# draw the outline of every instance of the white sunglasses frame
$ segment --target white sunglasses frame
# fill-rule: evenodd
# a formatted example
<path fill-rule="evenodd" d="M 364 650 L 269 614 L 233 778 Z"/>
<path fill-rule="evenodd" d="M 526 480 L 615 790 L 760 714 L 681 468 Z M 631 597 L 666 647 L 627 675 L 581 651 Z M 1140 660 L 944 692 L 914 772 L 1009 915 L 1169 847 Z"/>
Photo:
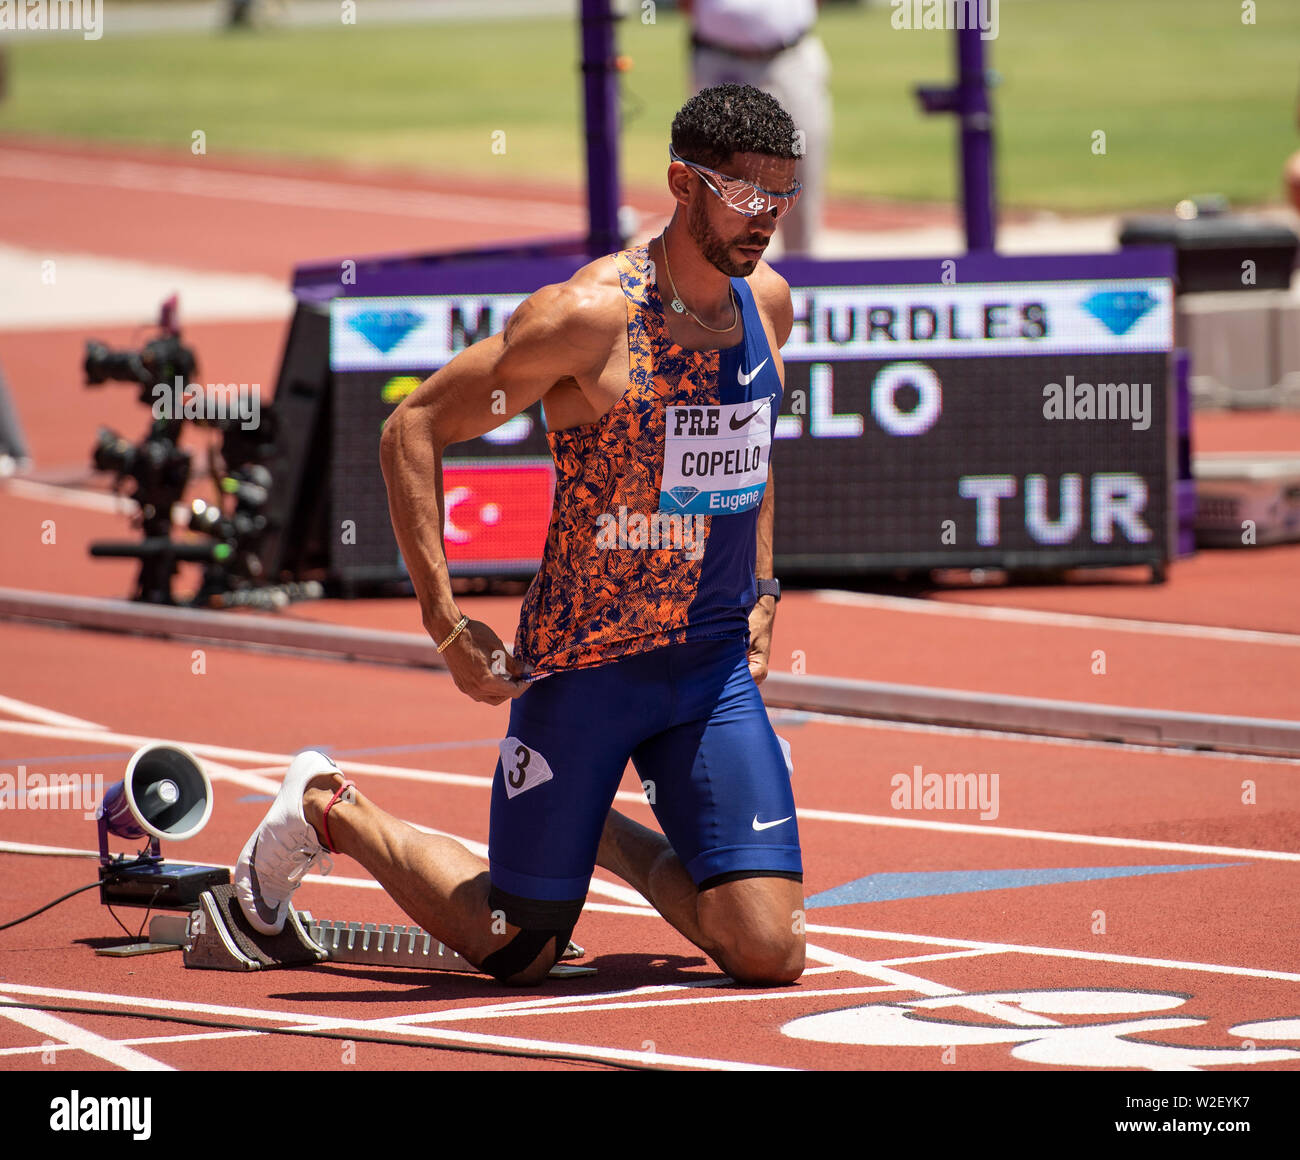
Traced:
<path fill-rule="evenodd" d="M 788 214 L 802 193 L 802 182 L 796 181 L 793 189 L 780 193 L 767 190 L 747 180 L 722 173 L 681 158 L 670 145 L 670 160 L 683 164 L 695 172 L 709 189 L 732 211 L 749 219 L 773 211 L 773 199 L 789 203 L 773 214 L 775 220 L 779 220 Z M 756 193 L 749 195 L 752 202 L 758 194 L 767 199 L 766 207 L 761 209 L 747 209 L 734 205 L 725 194 L 708 179 L 705 174 L 731 182 L 739 183 Z"/>

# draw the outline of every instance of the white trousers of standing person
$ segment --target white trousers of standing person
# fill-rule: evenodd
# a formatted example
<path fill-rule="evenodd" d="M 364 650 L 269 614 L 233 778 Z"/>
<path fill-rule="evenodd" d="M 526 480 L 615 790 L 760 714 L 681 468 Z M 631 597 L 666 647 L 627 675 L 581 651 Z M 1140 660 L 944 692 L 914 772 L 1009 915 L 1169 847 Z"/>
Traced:
<path fill-rule="evenodd" d="M 804 156 L 797 168 L 797 177 L 803 184 L 803 194 L 793 210 L 779 221 L 777 234 L 786 255 L 811 255 L 814 251 L 823 216 L 825 172 L 828 159 L 831 124 L 831 107 L 829 91 L 830 61 L 821 40 L 810 33 L 796 45 L 768 60 L 740 58 L 711 48 L 697 47 L 692 50 L 694 92 L 723 83 L 749 84 L 771 94 L 782 104 L 804 135 Z"/>

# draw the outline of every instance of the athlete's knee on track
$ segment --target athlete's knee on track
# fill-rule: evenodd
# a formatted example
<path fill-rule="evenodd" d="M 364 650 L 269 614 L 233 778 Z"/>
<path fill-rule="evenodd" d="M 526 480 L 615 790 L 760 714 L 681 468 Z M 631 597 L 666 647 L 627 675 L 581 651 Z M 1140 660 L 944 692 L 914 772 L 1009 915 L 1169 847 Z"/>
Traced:
<path fill-rule="evenodd" d="M 701 927 L 714 948 L 714 957 L 725 971 L 738 982 L 756 985 L 782 985 L 794 982 L 802 975 L 805 965 L 805 939 L 799 921 L 787 921 L 784 912 L 772 909 L 757 911 L 706 904 L 700 908 Z"/>
<path fill-rule="evenodd" d="M 764 938 L 746 937 L 722 949 L 722 964 L 732 978 L 741 983 L 772 986 L 789 984 L 799 979 L 805 968 L 804 939 L 800 936 L 790 935 L 782 938 Z"/>
<path fill-rule="evenodd" d="M 492 952 L 481 955 L 478 968 L 505 986 L 534 986 L 543 982 L 567 945 L 567 938 L 562 946 L 557 946 L 557 939 L 549 939 L 533 957 L 529 958 L 526 950 L 521 953 L 521 947 L 528 943 L 513 945 L 514 938 L 505 938 L 493 947 Z M 527 940 L 528 935 L 523 932 L 513 933 L 515 939 L 522 933 Z"/>

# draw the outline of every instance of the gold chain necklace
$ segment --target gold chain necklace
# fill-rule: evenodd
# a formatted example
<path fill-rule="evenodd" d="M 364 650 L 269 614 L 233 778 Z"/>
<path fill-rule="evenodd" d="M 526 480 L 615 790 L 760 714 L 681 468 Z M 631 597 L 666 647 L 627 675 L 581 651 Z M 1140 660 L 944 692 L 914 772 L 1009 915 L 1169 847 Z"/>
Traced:
<path fill-rule="evenodd" d="M 666 271 L 673 296 L 669 306 L 678 314 L 685 313 L 690 317 L 702 328 L 713 333 L 722 334 L 727 333 L 736 326 L 738 319 L 738 312 L 735 300 L 734 288 L 729 284 L 729 296 L 733 310 L 733 321 L 728 327 L 720 329 L 709 326 L 701 321 L 683 302 L 677 292 L 671 273 L 665 236 L 661 234 L 659 239 L 664 256 Z"/>

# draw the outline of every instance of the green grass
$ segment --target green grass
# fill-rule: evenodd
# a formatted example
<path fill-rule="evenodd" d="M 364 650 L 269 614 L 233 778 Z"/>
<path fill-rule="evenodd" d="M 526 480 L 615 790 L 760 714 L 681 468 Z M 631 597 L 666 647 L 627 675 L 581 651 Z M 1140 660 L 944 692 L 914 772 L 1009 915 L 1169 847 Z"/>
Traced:
<path fill-rule="evenodd" d="M 10 44 L 10 98 L 0 106 L 0 130 L 188 148 L 194 129 L 205 130 L 209 157 L 236 150 L 403 166 L 448 173 L 581 181 L 582 165 L 576 22 L 552 19 L 506 24 L 349 27 L 113 39 L 111 28 L 99 42 L 27 40 Z M 1221 191 L 1237 205 L 1279 201 L 1281 163 L 1299 144 L 1295 125 L 1300 3 L 1260 0 L 1257 26 L 1242 26 L 1237 0 L 1002 0 L 999 38 L 987 44 L 990 65 L 1002 75 L 995 93 L 999 191 L 1004 205 L 1090 211 L 1170 204 L 1191 193 Z M 950 81 L 954 65 L 951 33 L 894 31 L 889 9 L 829 6 L 818 28 L 832 58 L 835 126 L 830 187 L 835 196 L 951 201 L 955 188 L 955 123 L 952 117 L 924 117 L 911 94 L 916 83 Z M 668 123 L 685 94 L 686 39 L 681 18 L 661 8 L 656 25 L 642 25 L 637 4 L 619 30 L 620 50 L 635 61 L 625 80 L 624 179 L 645 186 L 662 182 Z M 1092 133 L 1100 128 L 1108 138 L 1104 157 L 1092 152 Z M 505 131 L 505 154 L 492 152 L 492 131 Z"/>

